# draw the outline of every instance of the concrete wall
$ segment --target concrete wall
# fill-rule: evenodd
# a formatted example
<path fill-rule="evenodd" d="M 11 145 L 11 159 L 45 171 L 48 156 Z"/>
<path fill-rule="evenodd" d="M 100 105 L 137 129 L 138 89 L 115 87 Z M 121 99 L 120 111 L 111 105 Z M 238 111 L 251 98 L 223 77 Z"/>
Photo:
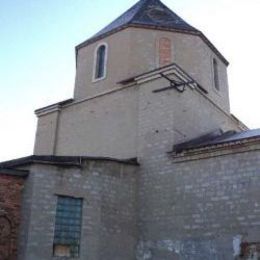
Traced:
<path fill-rule="evenodd" d="M 20 254 L 18 260 L 42 260 L 55 259 L 52 255 L 57 195 L 63 195 L 83 198 L 82 228 L 81 232 L 80 255 L 79 259 L 100 259 L 109 260 L 134 259 L 134 249 L 136 245 L 137 232 L 136 227 L 136 166 L 128 165 L 110 161 L 91 160 L 83 162 L 82 168 L 74 167 L 58 167 L 49 165 L 34 165 L 30 167 L 30 175 L 26 187 L 24 199 L 24 208 L 23 217 Z"/>

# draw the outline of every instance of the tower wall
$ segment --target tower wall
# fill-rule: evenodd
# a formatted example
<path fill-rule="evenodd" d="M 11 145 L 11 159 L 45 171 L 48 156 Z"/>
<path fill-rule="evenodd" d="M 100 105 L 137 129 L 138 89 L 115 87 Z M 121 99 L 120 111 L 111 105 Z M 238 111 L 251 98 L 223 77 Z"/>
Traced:
<path fill-rule="evenodd" d="M 203 86 L 209 93 L 209 97 L 226 111 L 229 112 L 229 96 L 227 76 L 227 66 L 203 40 L 199 36 L 182 33 L 173 32 L 158 30 L 135 28 L 130 27 L 84 47 L 80 48 L 77 55 L 77 71 L 74 96 L 77 101 L 84 98 L 99 94 L 118 87 L 117 83 L 127 78 L 135 76 L 149 71 L 159 67 L 158 60 L 159 52 L 158 43 L 161 38 L 166 38 L 170 40 L 171 44 L 171 54 L 170 61 L 176 63 Z M 106 43 L 108 47 L 107 52 L 107 75 L 103 80 L 93 81 L 93 77 L 95 62 L 95 50 L 101 43 Z M 219 90 L 216 89 L 214 85 L 213 59 L 217 60 L 218 68 L 218 72 Z"/>
<path fill-rule="evenodd" d="M 118 33 L 114 34 L 107 37 L 84 47 L 80 48 L 77 52 L 77 65 L 75 87 L 74 94 L 74 98 L 78 100 L 93 96 L 108 91 L 117 87 L 117 82 L 126 78 L 130 76 L 129 61 L 131 53 L 129 44 L 131 35 L 130 34 L 130 29 L 126 29 Z M 95 68 L 95 52 L 98 45 L 103 43 L 107 43 L 107 62 L 106 77 L 102 80 L 94 81 L 93 76 Z"/>
<path fill-rule="evenodd" d="M 38 128 L 35 149 L 35 154 L 42 155 L 54 154 L 57 155 L 72 155 L 81 156 L 85 155 L 98 156 L 104 156 L 120 158 L 129 158 L 138 156 L 137 152 L 141 143 L 147 139 L 140 140 L 136 138 L 143 129 L 144 122 L 151 123 L 150 128 L 155 128 L 160 127 L 162 121 L 170 124 L 168 130 L 171 134 L 169 135 L 168 144 L 171 145 L 193 138 L 205 133 L 221 128 L 225 130 L 243 129 L 239 126 L 239 122 L 232 118 L 224 109 L 220 107 L 211 100 L 209 95 L 202 94 L 196 90 L 191 90 L 188 86 L 185 92 L 181 94 L 174 90 L 156 94 L 152 93 L 152 90 L 168 86 L 168 81 L 164 79 L 158 79 L 135 86 L 123 87 L 119 85 L 117 90 L 93 97 L 81 102 L 75 102 L 62 107 L 61 111 L 44 114 L 39 117 Z M 171 121 L 165 114 L 165 111 L 170 114 Z M 145 111 L 145 116 L 142 116 Z"/>

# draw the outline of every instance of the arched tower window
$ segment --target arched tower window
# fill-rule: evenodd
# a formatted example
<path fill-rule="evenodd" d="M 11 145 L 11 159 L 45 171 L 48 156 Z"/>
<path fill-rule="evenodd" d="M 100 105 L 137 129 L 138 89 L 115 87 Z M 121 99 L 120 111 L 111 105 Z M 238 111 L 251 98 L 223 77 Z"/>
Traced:
<path fill-rule="evenodd" d="M 171 62 L 172 64 L 172 51 L 171 40 L 169 38 L 163 37 L 164 38 L 160 38 L 158 44 L 158 62 L 157 62 L 159 67 L 165 66 L 170 64 Z"/>
<path fill-rule="evenodd" d="M 218 67 L 218 63 L 216 59 L 214 57 L 213 60 L 213 74 L 214 82 L 214 86 L 218 91 L 219 89 L 219 76 Z"/>
<path fill-rule="evenodd" d="M 106 69 L 107 51 L 107 44 L 103 43 L 104 44 L 99 45 L 96 50 L 95 54 L 95 58 L 94 75 L 94 80 L 102 79 L 105 78 L 106 74 Z"/>

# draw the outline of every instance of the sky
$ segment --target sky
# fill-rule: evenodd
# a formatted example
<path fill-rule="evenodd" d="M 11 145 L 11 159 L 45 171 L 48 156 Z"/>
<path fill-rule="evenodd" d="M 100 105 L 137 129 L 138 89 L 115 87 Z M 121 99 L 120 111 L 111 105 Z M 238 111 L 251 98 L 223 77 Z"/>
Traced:
<path fill-rule="evenodd" d="M 0 148 L 0 161 L 32 155 L 37 121 L 33 110 L 72 97 L 73 93 L 75 74 L 75 46 L 93 35 L 133 5 L 138 0 L 97 0 L 93 1 L 87 0 L 0 0 Z M 231 63 L 228 69 L 231 106 L 231 112 L 250 128 L 260 128 L 260 104 L 259 100 L 260 92 L 260 83 L 258 79 L 260 55 L 260 14 L 260 0 L 161 0 L 169 7 L 189 23 L 203 32 L 227 59 Z"/>

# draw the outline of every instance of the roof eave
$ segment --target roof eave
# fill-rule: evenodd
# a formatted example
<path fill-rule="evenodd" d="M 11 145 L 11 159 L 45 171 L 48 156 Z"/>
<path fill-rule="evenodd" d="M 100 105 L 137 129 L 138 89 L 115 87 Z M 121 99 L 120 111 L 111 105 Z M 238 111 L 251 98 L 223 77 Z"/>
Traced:
<path fill-rule="evenodd" d="M 203 151 L 207 152 L 210 150 L 215 150 L 216 148 L 221 149 L 234 146 L 235 145 L 254 142 L 259 142 L 260 140 L 260 136 L 254 136 L 252 137 L 244 138 L 242 139 L 229 141 L 225 141 L 217 143 L 205 145 L 200 145 L 193 147 L 185 148 L 182 150 L 177 152 L 174 150 L 169 152 L 169 154 L 176 155 L 182 155 L 184 156 L 190 153 L 192 153 L 198 151 Z"/>
<path fill-rule="evenodd" d="M 7 168 L 0 168 L 0 175 L 4 175 L 18 177 L 26 178 L 29 174 L 29 171 L 24 170 L 20 170 Z"/>
<path fill-rule="evenodd" d="M 53 104 L 40 108 L 36 110 L 35 109 L 35 114 L 38 116 L 40 116 L 44 114 L 59 110 L 64 106 L 68 104 L 70 104 L 75 100 L 71 98 L 72 99 L 69 99 L 55 103 L 56 104 Z"/>
<path fill-rule="evenodd" d="M 42 155 L 32 155 L 30 156 L 24 157 L 0 163 L 0 170 L 4 168 L 14 169 L 17 167 L 19 167 L 34 164 L 44 164 L 62 166 L 81 166 L 81 162 L 85 160 L 86 161 L 90 160 L 103 161 L 111 161 L 120 163 L 125 164 L 135 165 L 139 165 L 137 158 L 124 159 L 120 159 L 107 157 L 103 157 L 81 156 L 64 156 Z"/>
<path fill-rule="evenodd" d="M 81 43 L 75 47 L 77 51 L 82 48 L 95 42 L 102 39 L 115 33 L 124 29 L 128 28 L 130 26 L 126 24 L 108 32 L 97 36 L 94 36 Z"/>

